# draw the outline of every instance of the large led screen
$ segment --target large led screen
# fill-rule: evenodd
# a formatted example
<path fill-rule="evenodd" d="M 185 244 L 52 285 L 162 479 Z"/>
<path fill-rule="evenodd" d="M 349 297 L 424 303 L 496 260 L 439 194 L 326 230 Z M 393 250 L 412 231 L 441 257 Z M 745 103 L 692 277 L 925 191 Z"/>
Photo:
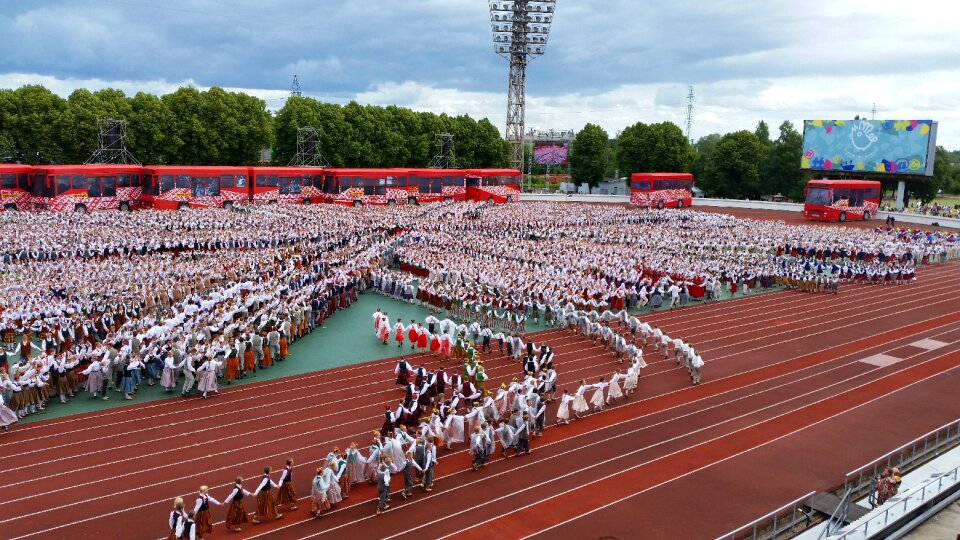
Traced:
<path fill-rule="evenodd" d="M 809 120 L 804 122 L 802 169 L 821 171 L 855 171 L 880 174 L 932 176 L 937 124 L 931 120 Z"/>

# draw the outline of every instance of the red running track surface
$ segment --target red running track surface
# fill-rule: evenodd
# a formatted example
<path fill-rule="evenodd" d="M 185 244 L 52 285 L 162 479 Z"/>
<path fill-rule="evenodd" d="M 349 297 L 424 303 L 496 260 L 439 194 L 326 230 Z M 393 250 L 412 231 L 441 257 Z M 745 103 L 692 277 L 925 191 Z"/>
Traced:
<path fill-rule="evenodd" d="M 361 484 L 333 511 L 316 520 L 308 516 L 306 502 L 276 522 L 248 527 L 241 533 L 228 533 L 222 523 L 226 509 L 214 507 L 215 538 L 393 537 L 403 535 L 505 538 L 562 533 L 578 537 L 596 536 L 631 537 L 641 528 L 648 537 L 712 538 L 812 490 L 832 487 L 848 469 L 960 415 L 960 404 L 945 398 L 956 384 L 960 353 L 960 263 L 922 269 L 918 282 L 901 287 L 845 286 L 839 296 L 783 291 L 648 315 L 649 321 L 693 344 L 706 361 L 702 386 L 691 388 L 686 371 L 648 349 L 636 396 L 567 426 L 549 428 L 542 439 L 532 441 L 532 455 L 493 460 L 480 472 L 469 472 L 470 457 L 462 446 L 441 454 L 435 489 L 404 501 L 395 494 L 390 512 L 375 518 L 374 488 Z M 279 469 L 288 456 L 296 460 L 295 489 L 307 497 L 313 470 L 333 446 L 368 445 L 372 431 L 379 428 L 384 403 L 394 405 L 402 396 L 393 383 L 391 359 L 224 390 L 221 397 L 206 401 L 172 399 L 27 425 L 5 435 L 0 450 L 0 524 L 5 538 L 161 538 L 173 497 L 182 495 L 191 507 L 197 486 L 207 484 L 215 498 L 224 498 L 235 475 L 243 475 L 251 489 L 264 464 Z M 580 379 L 593 381 L 621 367 L 610 354 L 560 329 L 533 334 L 553 347 L 561 385 L 575 389 Z M 519 375 L 519 366 L 501 358 L 486 358 L 491 386 Z M 882 368 L 860 360 L 883 352 L 900 360 Z M 945 344 L 933 351 L 910 345 L 927 337 Z M 435 368 L 438 358 L 413 358 Z M 392 488 L 401 488 L 402 478 L 395 474 Z"/>

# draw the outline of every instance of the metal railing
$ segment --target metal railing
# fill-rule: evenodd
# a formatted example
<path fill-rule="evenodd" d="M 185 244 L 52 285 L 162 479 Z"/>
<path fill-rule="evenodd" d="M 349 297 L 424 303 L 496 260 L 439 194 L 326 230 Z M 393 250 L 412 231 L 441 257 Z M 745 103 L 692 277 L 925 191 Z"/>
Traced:
<path fill-rule="evenodd" d="M 847 473 L 842 487 L 844 491 L 849 490 L 854 493 L 854 498 L 872 491 L 875 480 L 882 470 L 891 467 L 898 467 L 902 469 L 913 468 L 917 463 L 927 461 L 934 455 L 939 454 L 945 447 L 960 443 L 960 418 L 942 426 L 862 466 Z"/>
<path fill-rule="evenodd" d="M 799 522 L 808 523 L 811 517 L 801 509 L 816 492 L 811 492 L 753 521 L 717 538 L 716 540 L 738 540 L 745 539 L 758 540 L 765 539 L 776 540 L 780 534 L 792 532 Z"/>
<path fill-rule="evenodd" d="M 926 503 L 929 499 L 940 495 L 944 490 L 944 481 L 948 480 L 947 488 L 955 486 L 960 478 L 960 467 L 956 467 L 933 480 L 927 482 L 918 490 L 912 490 L 903 496 L 903 499 L 889 502 L 884 512 L 865 517 L 861 523 L 837 536 L 831 538 L 831 540 L 852 540 L 869 538 L 871 529 L 875 534 L 883 530 L 892 523 L 902 518 L 910 511 Z"/>
<path fill-rule="evenodd" d="M 848 521 L 849 509 L 851 502 L 852 493 L 850 489 L 846 490 L 837 507 L 827 521 L 825 526 L 817 540 L 821 540 L 834 534 L 845 526 Z"/>

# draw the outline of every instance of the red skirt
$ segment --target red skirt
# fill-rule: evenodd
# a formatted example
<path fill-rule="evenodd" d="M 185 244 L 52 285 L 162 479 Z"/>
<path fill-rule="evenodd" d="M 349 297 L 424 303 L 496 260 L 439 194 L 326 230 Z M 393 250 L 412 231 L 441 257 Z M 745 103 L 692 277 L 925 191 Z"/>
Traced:
<path fill-rule="evenodd" d="M 296 504 L 298 499 L 294 488 L 292 482 L 288 482 L 281 485 L 278 493 L 277 504 L 279 505 Z"/>
<path fill-rule="evenodd" d="M 197 513 L 195 517 L 195 523 L 197 535 L 199 537 L 203 534 L 208 534 L 213 532 L 211 512 L 209 510 L 202 510 Z"/>
<path fill-rule="evenodd" d="M 225 524 L 228 529 L 231 529 L 240 525 L 248 522 L 247 513 L 242 500 L 233 500 L 230 505 L 226 519 Z"/>
<path fill-rule="evenodd" d="M 274 519 L 276 516 L 276 503 L 270 490 L 265 489 L 257 495 L 257 515 L 259 518 L 270 519 Z"/>
<path fill-rule="evenodd" d="M 438 352 L 440 349 L 440 340 L 435 338 L 431 340 L 430 347 L 430 351 L 433 352 Z"/>

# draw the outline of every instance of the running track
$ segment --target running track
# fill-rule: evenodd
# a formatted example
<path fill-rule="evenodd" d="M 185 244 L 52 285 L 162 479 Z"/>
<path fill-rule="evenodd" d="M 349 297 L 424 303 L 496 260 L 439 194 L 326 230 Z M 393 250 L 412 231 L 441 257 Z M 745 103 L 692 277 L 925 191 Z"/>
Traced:
<path fill-rule="evenodd" d="M 604 537 L 713 538 L 811 490 L 831 488 L 848 469 L 960 415 L 960 403 L 948 398 L 957 389 L 960 350 L 960 262 L 922 269 L 917 282 L 905 287 L 844 286 L 839 296 L 784 291 L 649 315 L 646 319 L 695 345 L 707 363 L 702 386 L 691 387 L 686 372 L 648 348 L 637 394 L 631 399 L 566 426 L 549 428 L 542 439 L 532 441 L 532 455 L 493 461 L 483 471 L 469 472 L 470 457 L 462 446 L 441 454 L 435 489 L 406 501 L 394 495 L 390 513 L 375 518 L 372 486 L 361 485 L 333 511 L 316 520 L 307 515 L 307 501 L 275 523 L 248 526 L 239 534 L 227 533 L 221 522 L 226 510 L 214 507 L 215 538 L 391 538 L 412 534 L 426 538 L 515 538 L 563 533 L 567 537 Z M 288 456 L 296 460 L 295 486 L 305 500 L 313 469 L 333 446 L 368 445 L 371 431 L 379 428 L 384 403 L 394 404 L 402 397 L 392 381 L 393 359 L 232 388 L 213 400 L 165 400 L 21 426 L 3 437 L 0 449 L 0 524 L 5 538 L 159 538 L 166 535 L 164 523 L 174 496 L 183 496 L 191 507 L 196 487 L 206 483 L 222 501 L 234 476 L 242 474 L 251 489 L 264 464 L 279 469 Z M 580 379 L 608 378 L 618 366 L 609 353 L 559 329 L 533 335 L 553 347 L 561 385 L 575 389 Z M 519 374 L 518 366 L 502 358 L 485 359 L 491 387 Z M 882 353 L 889 366 L 861 362 Z M 413 361 L 436 367 L 437 359 L 416 357 Z M 393 477 L 394 490 L 403 485 L 400 475 Z M 374 339 L 364 327 L 358 339 Z M 555 404 L 548 409 L 548 423 L 554 416 Z"/>

